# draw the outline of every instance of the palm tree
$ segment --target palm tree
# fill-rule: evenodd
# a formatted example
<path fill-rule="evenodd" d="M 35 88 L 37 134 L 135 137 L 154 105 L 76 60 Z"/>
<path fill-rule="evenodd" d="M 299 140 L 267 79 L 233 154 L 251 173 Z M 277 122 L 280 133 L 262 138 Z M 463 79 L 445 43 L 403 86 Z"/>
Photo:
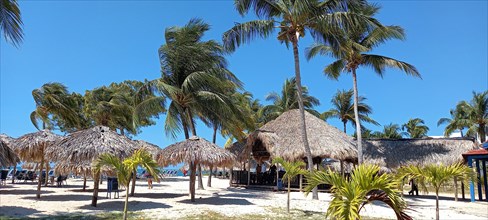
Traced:
<path fill-rule="evenodd" d="M 298 96 L 295 77 L 290 79 L 286 79 L 284 84 L 282 88 L 281 94 L 274 92 L 271 93 L 266 96 L 266 101 L 272 101 L 273 104 L 265 106 L 262 110 L 266 118 L 265 121 L 268 122 L 275 119 L 280 115 L 285 112 L 292 109 L 299 109 Z M 302 95 L 303 105 L 306 111 L 307 111 L 314 115 L 318 116 L 320 115 L 317 111 L 313 109 L 316 106 L 321 104 L 318 99 L 308 94 L 308 87 L 302 86 L 303 91 Z"/>
<path fill-rule="evenodd" d="M 415 119 L 411 119 L 406 123 L 402 125 L 402 130 L 405 131 L 405 129 L 407 133 L 410 137 L 411 138 L 422 138 L 427 136 L 427 131 L 428 133 L 429 129 L 425 124 L 424 120 L 423 120 L 419 118 L 413 118 Z"/>
<path fill-rule="evenodd" d="M 143 149 L 139 149 L 134 152 L 131 156 L 123 160 L 111 154 L 107 153 L 100 155 L 98 159 L 94 162 L 93 167 L 94 172 L 97 173 L 101 172 L 102 169 L 107 168 L 113 170 L 117 173 L 117 178 L 119 183 L 125 187 L 126 191 L 124 208 L 123 215 L 123 220 L 127 219 L 128 203 L 129 191 L 129 187 L 131 180 L 132 172 L 139 166 L 143 167 L 150 174 L 158 180 L 158 176 L 159 172 L 157 169 L 157 164 L 150 153 Z"/>
<path fill-rule="evenodd" d="M 24 34 L 22 29 L 23 23 L 21 18 L 21 14 L 20 10 L 18 6 L 17 0 L 0 0 L 0 27 L 3 31 L 3 34 L 6 41 L 11 43 L 15 46 L 18 47 L 21 42 L 22 44 L 23 38 L 23 34 Z"/>
<path fill-rule="evenodd" d="M 466 115 L 468 119 L 465 121 L 469 123 L 468 134 L 477 134 L 480 142 L 483 143 L 486 141 L 486 133 L 488 122 L 488 91 L 477 93 L 473 91 L 473 99 L 469 102 L 463 101 L 458 104 L 458 108 L 462 110 Z"/>
<path fill-rule="evenodd" d="M 434 164 L 426 165 L 421 167 L 412 165 L 406 166 L 399 169 L 398 172 L 402 179 L 406 177 L 414 179 L 419 183 L 422 189 L 428 193 L 426 184 L 433 186 L 436 194 L 436 219 L 439 220 L 439 200 L 438 196 L 440 187 L 451 180 L 457 178 L 465 181 L 469 180 L 474 181 L 474 173 L 472 169 L 465 165 L 459 163 L 446 166 L 441 164 Z"/>
<path fill-rule="evenodd" d="M 463 129 L 469 127 L 469 123 L 467 120 L 467 116 L 466 114 L 461 107 L 461 106 L 457 105 L 456 109 L 451 109 L 450 112 L 451 118 L 442 118 L 438 120 L 437 126 L 439 126 L 443 124 L 447 124 L 445 129 L 444 134 L 445 137 L 449 137 L 455 130 L 459 130 L 460 132 L 461 137 L 463 137 Z"/>
<path fill-rule="evenodd" d="M 336 118 L 340 119 L 343 124 L 344 133 L 346 133 L 346 127 L 347 121 L 354 125 L 355 123 L 353 97 L 353 90 L 341 90 L 343 91 L 338 90 L 331 100 L 333 107 L 327 111 L 322 113 L 321 116 L 322 119 L 326 120 L 329 118 Z M 371 123 L 375 125 L 380 125 L 368 116 L 368 115 L 372 113 L 372 108 L 368 105 L 363 102 L 367 99 L 363 96 L 359 96 L 358 99 L 359 100 L 358 105 L 358 114 L 360 121 Z"/>
<path fill-rule="evenodd" d="M 377 24 L 376 20 L 361 14 L 347 12 L 347 8 L 362 7 L 365 1 L 360 0 L 350 1 L 340 1 L 330 0 L 326 1 L 312 0 L 278 0 L 274 1 L 260 0 L 235 0 L 236 10 L 243 16 L 254 8 L 255 14 L 262 20 L 255 20 L 237 24 L 232 28 L 223 34 L 223 40 L 225 48 L 230 51 L 234 51 L 239 46 L 244 43 L 248 43 L 257 37 L 266 38 L 272 34 L 275 29 L 279 29 L 278 38 L 279 42 L 286 44 L 286 46 L 292 45 L 294 58 L 295 75 L 298 98 L 299 109 L 301 114 L 302 140 L 303 141 L 308 163 L 308 170 L 313 171 L 313 163 L 306 130 L 305 117 L 303 101 L 303 93 L 301 79 L 298 46 L 299 39 L 305 35 L 306 30 L 310 31 L 314 37 L 321 38 L 322 34 L 317 34 L 317 32 L 329 33 L 328 28 L 333 25 L 338 25 L 346 26 L 351 24 L 364 23 L 368 23 L 368 26 Z M 318 199 L 318 194 L 315 188 L 313 195 L 313 199 Z"/>
<path fill-rule="evenodd" d="M 383 127 L 383 131 L 379 132 L 380 131 L 373 132 L 371 135 L 372 138 L 376 138 L 393 139 L 401 139 L 406 134 L 405 132 L 401 132 L 400 126 L 397 124 L 389 123 L 391 124 L 386 125 Z"/>
<path fill-rule="evenodd" d="M 316 43 L 307 49 L 306 54 L 308 60 L 319 54 L 324 55 L 331 55 L 338 60 L 325 67 L 324 72 L 327 77 L 337 80 L 341 73 L 345 71 L 352 74 L 354 94 L 354 107 L 356 127 L 358 151 L 358 162 L 360 165 L 363 161 L 363 155 L 361 137 L 361 129 L 358 106 L 359 100 L 357 84 L 357 78 L 356 71 L 361 66 L 372 67 L 375 73 L 381 77 L 383 76 L 386 67 L 395 68 L 399 69 L 412 76 L 421 77 L 416 68 L 412 65 L 389 57 L 367 53 L 386 41 L 392 39 L 398 39 L 403 40 L 405 37 L 404 30 L 399 26 L 383 26 L 372 28 L 365 26 L 360 26 L 356 25 L 352 27 L 340 29 L 341 28 L 335 28 L 336 36 L 329 45 Z M 374 5 L 362 9 L 362 13 L 367 16 L 374 16 L 380 8 Z"/>
<path fill-rule="evenodd" d="M 352 220 L 361 219 L 359 214 L 361 210 L 366 204 L 378 201 L 385 203 L 392 208 L 396 215 L 397 219 L 413 219 L 404 212 L 407 205 L 400 195 L 399 187 L 402 182 L 391 174 L 386 173 L 380 174 L 380 169 L 378 165 L 363 164 L 358 166 L 354 169 L 350 178 L 347 178 L 338 173 L 331 170 L 317 171 L 307 174 L 307 185 L 305 189 L 307 193 L 314 187 L 320 184 L 327 184 L 332 185 L 331 191 L 333 199 L 329 204 L 326 215 L 326 218 Z"/>
<path fill-rule="evenodd" d="M 286 171 L 282 178 L 285 182 L 286 180 L 288 184 L 287 201 L 287 211 L 289 214 L 290 210 L 290 187 L 291 181 L 295 179 L 297 175 L 304 174 L 308 173 L 307 172 L 304 168 L 306 164 L 302 161 L 301 160 L 297 161 L 289 162 L 291 161 L 286 161 L 282 158 L 278 157 L 273 159 L 272 163 L 277 164 L 281 164 L 281 165 L 285 170 Z"/>

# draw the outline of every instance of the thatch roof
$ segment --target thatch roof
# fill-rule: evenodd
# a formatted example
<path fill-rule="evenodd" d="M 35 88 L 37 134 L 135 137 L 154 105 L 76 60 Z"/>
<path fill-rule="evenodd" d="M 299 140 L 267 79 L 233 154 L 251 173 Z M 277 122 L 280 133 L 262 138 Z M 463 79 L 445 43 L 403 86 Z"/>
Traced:
<path fill-rule="evenodd" d="M 475 142 L 471 139 L 455 138 L 442 138 L 438 139 L 428 138 L 423 139 L 400 139 L 396 140 L 390 139 L 371 139 L 363 141 L 363 149 L 365 162 L 375 164 L 392 170 L 404 165 L 411 165 L 441 164 L 449 165 L 454 163 L 463 161 L 462 153 L 463 153 L 476 148 Z"/>
<path fill-rule="evenodd" d="M 247 157 L 243 154 L 241 153 L 244 151 L 246 142 L 238 142 L 238 141 L 233 143 L 226 146 L 225 145 L 225 150 L 229 151 L 230 153 L 234 154 L 234 155 L 238 161 L 242 161 L 247 159 Z"/>
<path fill-rule="evenodd" d="M 136 143 L 128 138 L 115 132 L 104 126 L 97 126 L 72 133 L 61 141 L 56 143 L 58 149 L 48 149 L 45 154 L 54 161 L 66 164 L 70 167 L 82 167 L 86 164 L 90 163 L 100 155 L 104 153 L 108 153 L 123 158 L 129 156 L 137 147 Z"/>
<path fill-rule="evenodd" d="M 88 162 L 77 164 L 62 162 L 57 162 L 54 168 L 56 174 L 66 175 L 72 173 L 72 172 L 78 175 L 79 174 L 84 174 L 86 171 L 86 175 L 88 176 L 91 176 L 92 172 L 91 171 L 91 162 Z"/>
<path fill-rule="evenodd" d="M 152 154 L 154 159 L 158 158 L 157 157 L 157 155 L 161 149 L 160 147 L 154 144 L 141 140 L 135 140 L 136 144 L 138 148 L 143 148 L 149 152 L 151 154 Z"/>
<path fill-rule="evenodd" d="M 158 163 L 164 166 L 171 164 L 175 165 L 182 162 L 190 163 L 192 161 L 196 164 L 200 164 L 206 166 L 227 166 L 232 165 L 233 161 L 235 160 L 235 156 L 229 152 L 210 142 L 204 139 L 199 137 L 194 136 L 186 140 L 170 145 L 163 149 L 159 152 L 157 157 Z"/>
<path fill-rule="evenodd" d="M 20 160 L 16 153 L 11 149 L 9 144 L 13 141 L 13 138 L 8 137 L 7 135 L 1 134 L 0 135 L 0 167 L 15 166 Z"/>
<path fill-rule="evenodd" d="M 42 158 L 45 154 L 45 151 L 53 147 L 55 143 L 63 139 L 63 137 L 59 135 L 55 134 L 48 130 L 42 130 L 37 132 L 26 134 L 14 140 L 12 143 L 16 152 L 17 152 L 21 160 L 23 161 L 40 162 Z M 58 153 L 60 151 L 54 150 Z"/>
<path fill-rule="evenodd" d="M 288 160 L 297 160 L 306 157 L 304 146 L 301 133 L 301 117 L 298 108 L 284 113 L 274 120 L 269 122 L 256 131 L 250 134 L 248 137 L 245 149 L 242 153 L 249 155 L 251 149 L 256 158 L 256 151 L 267 151 L 271 157 L 281 157 Z M 343 160 L 348 160 L 357 156 L 357 151 L 353 139 L 338 129 L 328 124 L 324 121 L 305 111 L 305 118 L 307 129 L 308 140 L 311 151 L 313 157 L 319 157 L 324 158 L 328 157 Z"/>

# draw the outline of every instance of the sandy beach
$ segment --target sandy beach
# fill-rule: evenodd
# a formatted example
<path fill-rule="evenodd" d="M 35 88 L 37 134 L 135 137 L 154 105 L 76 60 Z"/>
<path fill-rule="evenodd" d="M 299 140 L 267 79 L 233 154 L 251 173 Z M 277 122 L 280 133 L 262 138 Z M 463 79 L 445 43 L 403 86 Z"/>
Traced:
<path fill-rule="evenodd" d="M 227 179 L 212 178 L 212 187 L 208 187 L 204 190 L 197 190 L 195 203 L 190 202 L 188 194 L 189 177 L 167 177 L 159 183 L 154 183 L 154 189 L 148 189 L 145 180 L 138 180 L 136 190 L 136 197 L 129 197 L 129 211 L 139 213 L 148 219 L 176 219 L 210 211 L 219 213 L 228 217 L 252 214 L 265 216 L 276 212 L 277 209 L 286 210 L 286 193 L 242 188 L 230 187 Z M 82 179 L 68 179 L 68 185 L 61 187 L 43 187 L 40 201 L 35 197 L 36 187 L 35 183 L 8 184 L 0 188 L 0 211 L 1 215 L 13 217 L 29 217 L 33 218 L 57 215 L 69 215 L 76 214 L 80 215 L 97 214 L 105 212 L 120 212 L 123 208 L 125 192 L 120 192 L 120 199 L 106 199 L 106 190 L 99 192 L 99 199 L 97 208 L 90 206 L 92 193 L 90 189 L 82 193 Z M 440 201 L 440 219 L 488 219 L 488 203 L 463 201 L 455 202 L 453 196 L 443 195 Z M 319 193 L 319 200 L 312 200 L 310 194 L 307 198 L 301 192 L 292 192 L 291 210 L 325 213 L 328 203 L 331 199 L 330 194 L 326 193 Z M 405 196 L 410 208 L 408 213 L 415 219 L 435 219 L 435 200 L 433 195 L 423 195 L 417 197 Z M 395 219 L 394 213 L 382 204 L 366 205 L 362 212 L 363 216 L 374 218 Z M 106 181 L 100 186 L 101 190 L 106 188 Z M 87 184 L 92 187 L 92 181 Z M 205 187 L 207 180 L 204 176 Z"/>

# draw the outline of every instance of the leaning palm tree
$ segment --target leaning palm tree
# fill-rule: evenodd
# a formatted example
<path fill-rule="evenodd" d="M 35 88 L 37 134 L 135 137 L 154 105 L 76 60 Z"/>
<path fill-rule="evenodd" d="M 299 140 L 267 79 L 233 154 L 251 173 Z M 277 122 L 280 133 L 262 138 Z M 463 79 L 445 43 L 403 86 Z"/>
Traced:
<path fill-rule="evenodd" d="M 455 109 L 451 109 L 450 112 L 451 118 L 442 118 L 438 120 L 437 126 L 439 126 L 443 124 L 447 124 L 444 131 L 444 135 L 445 137 L 449 137 L 455 130 L 459 130 L 461 137 L 463 137 L 463 129 L 467 128 L 469 127 L 469 123 L 467 119 L 467 116 L 462 107 L 458 105 Z"/>
<path fill-rule="evenodd" d="M 468 134 L 472 134 L 474 137 L 476 133 L 481 144 L 486 141 L 486 133 L 488 122 L 488 91 L 484 91 L 479 93 L 473 92 L 473 99 L 469 102 L 463 101 L 458 104 L 459 108 L 466 114 L 467 118 L 467 122 L 469 123 Z"/>
<path fill-rule="evenodd" d="M 286 180 L 288 184 L 287 201 L 287 211 L 289 214 L 290 210 L 290 185 L 292 180 L 296 178 L 296 176 L 302 174 L 306 174 L 307 172 L 304 168 L 306 164 L 302 161 L 286 161 L 282 158 L 277 157 L 273 159 L 272 163 L 276 164 L 281 164 L 281 165 L 285 170 L 286 171 L 282 178 L 285 182 Z"/>
<path fill-rule="evenodd" d="M 434 187 L 435 192 L 436 196 L 436 219 L 439 220 L 439 198 L 438 196 L 440 187 L 451 180 L 455 178 L 465 181 L 469 180 L 474 181 L 474 177 L 475 175 L 473 170 L 464 164 L 459 163 L 447 166 L 440 164 L 433 164 L 422 166 L 418 166 L 410 165 L 399 169 L 398 172 L 402 179 L 406 177 L 415 179 L 420 185 L 423 190 L 428 193 L 426 184 L 429 184 Z"/>
<path fill-rule="evenodd" d="M 330 203 L 325 216 L 334 219 L 341 219 L 350 220 L 361 219 L 359 214 L 362 208 L 367 204 L 377 201 L 385 203 L 392 208 L 396 215 L 397 219 L 413 219 L 404 212 L 407 205 L 400 195 L 399 187 L 402 182 L 391 174 L 386 173 L 380 174 L 380 167 L 376 165 L 364 164 L 358 166 L 354 169 L 350 178 L 347 178 L 340 174 L 329 169 L 324 171 L 317 171 L 307 174 L 307 180 L 308 184 L 305 189 L 307 193 L 314 187 L 320 184 L 327 184 L 332 185 L 331 191 L 333 199 Z"/>
<path fill-rule="evenodd" d="M 21 14 L 20 10 L 18 6 L 17 0 L 0 0 L 0 29 L 2 29 L 4 37 L 6 41 L 11 43 L 15 46 L 19 46 L 19 45 L 23 40 L 23 34 L 24 34 L 22 29 L 23 23 L 21 18 Z"/>
<path fill-rule="evenodd" d="M 294 58 L 295 76 L 298 95 L 298 102 L 301 115 L 301 132 L 308 163 L 308 169 L 312 172 L 313 166 L 312 155 L 309 147 L 305 121 L 305 111 L 303 103 L 303 98 L 298 47 L 299 39 L 305 36 L 305 33 L 308 29 L 314 37 L 321 39 L 322 35 L 316 32 L 329 33 L 328 27 L 337 25 L 342 26 L 349 26 L 352 24 L 366 24 L 370 27 L 379 23 L 370 17 L 359 13 L 350 12 L 347 10 L 357 7 L 362 7 L 366 2 L 362 0 L 346 1 L 327 0 L 323 1 L 315 0 L 278 0 L 274 1 L 262 0 L 235 0 L 235 6 L 238 12 L 242 15 L 247 14 L 250 10 L 254 9 L 255 13 L 260 20 L 255 20 L 237 24 L 232 28 L 223 34 L 223 40 L 225 48 L 230 51 L 234 51 L 239 46 L 244 43 L 248 43 L 257 37 L 266 38 L 272 34 L 277 28 L 279 31 L 277 38 L 280 43 L 284 43 L 287 46 L 292 45 Z M 313 195 L 313 199 L 318 199 L 318 194 L 315 188 Z"/>
<path fill-rule="evenodd" d="M 127 219 L 129 188 L 132 176 L 132 172 L 139 166 L 140 166 L 147 170 L 147 172 L 157 179 L 159 171 L 157 169 L 157 164 L 152 155 L 143 149 L 139 149 L 134 152 L 131 156 L 123 160 L 116 156 L 108 153 L 105 153 L 99 156 L 99 157 L 93 164 L 93 168 L 94 172 L 98 173 L 105 169 L 109 169 L 115 171 L 117 175 L 118 182 L 126 188 L 125 202 L 124 206 L 123 217 L 124 220 Z"/>
<path fill-rule="evenodd" d="M 282 88 L 281 94 L 274 92 L 271 93 L 266 96 L 266 101 L 271 101 L 274 103 L 264 107 L 262 110 L 266 118 L 265 121 L 268 122 L 275 119 L 283 113 L 289 110 L 294 109 L 299 109 L 298 96 L 295 77 L 290 79 L 286 79 L 284 84 Z M 302 95 L 303 105 L 304 109 L 314 115 L 319 116 L 319 113 L 313 109 L 316 106 L 321 104 L 318 99 L 308 94 L 308 87 L 302 86 L 303 91 Z"/>
<path fill-rule="evenodd" d="M 411 119 L 406 123 L 402 125 L 402 130 L 405 131 L 405 129 L 407 133 L 410 138 L 422 138 L 427 136 L 427 131 L 428 133 L 429 129 L 425 124 L 424 120 L 423 120 L 419 118 L 413 118 L 415 119 Z"/>
<path fill-rule="evenodd" d="M 329 118 L 336 118 L 340 119 L 343 124 L 344 133 L 346 133 L 346 129 L 347 121 L 354 125 L 355 123 L 354 109 L 353 95 L 353 90 L 338 90 L 331 100 L 333 108 L 321 114 L 321 118 L 325 120 Z M 366 98 L 362 96 L 359 96 L 358 101 L 358 115 L 360 121 L 367 122 L 375 125 L 379 125 L 379 123 L 367 116 L 372 113 L 372 108 L 364 102 Z"/>
<path fill-rule="evenodd" d="M 361 66 L 372 67 L 375 73 L 382 77 L 386 67 L 399 69 L 411 76 L 420 77 L 419 71 L 412 65 L 389 57 L 373 54 L 369 54 L 373 49 L 388 40 L 393 39 L 398 39 L 403 40 L 405 37 L 404 30 L 399 26 L 382 26 L 371 29 L 370 27 L 357 25 L 350 28 L 336 28 L 335 42 L 330 43 L 330 45 L 316 43 L 307 49 L 306 54 L 308 60 L 319 54 L 324 55 L 331 55 L 338 60 L 325 67 L 324 72 L 327 77 L 337 80 L 342 72 L 347 72 L 352 74 L 354 94 L 354 107 L 356 127 L 358 151 L 358 161 L 361 165 L 363 161 L 363 154 L 361 138 L 361 128 L 358 108 L 359 98 L 357 84 L 357 78 L 356 71 Z M 368 16 L 374 16 L 380 8 L 374 5 L 362 9 L 362 13 Z"/>

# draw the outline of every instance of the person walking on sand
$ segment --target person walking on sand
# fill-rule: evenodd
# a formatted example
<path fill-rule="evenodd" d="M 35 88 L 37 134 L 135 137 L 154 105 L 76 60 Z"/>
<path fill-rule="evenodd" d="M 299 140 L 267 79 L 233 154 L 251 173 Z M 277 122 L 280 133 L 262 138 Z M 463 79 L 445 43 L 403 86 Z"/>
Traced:
<path fill-rule="evenodd" d="M 152 189 L 153 187 L 152 182 L 153 176 L 151 175 L 147 172 L 144 174 L 146 177 L 148 185 L 148 189 Z"/>

